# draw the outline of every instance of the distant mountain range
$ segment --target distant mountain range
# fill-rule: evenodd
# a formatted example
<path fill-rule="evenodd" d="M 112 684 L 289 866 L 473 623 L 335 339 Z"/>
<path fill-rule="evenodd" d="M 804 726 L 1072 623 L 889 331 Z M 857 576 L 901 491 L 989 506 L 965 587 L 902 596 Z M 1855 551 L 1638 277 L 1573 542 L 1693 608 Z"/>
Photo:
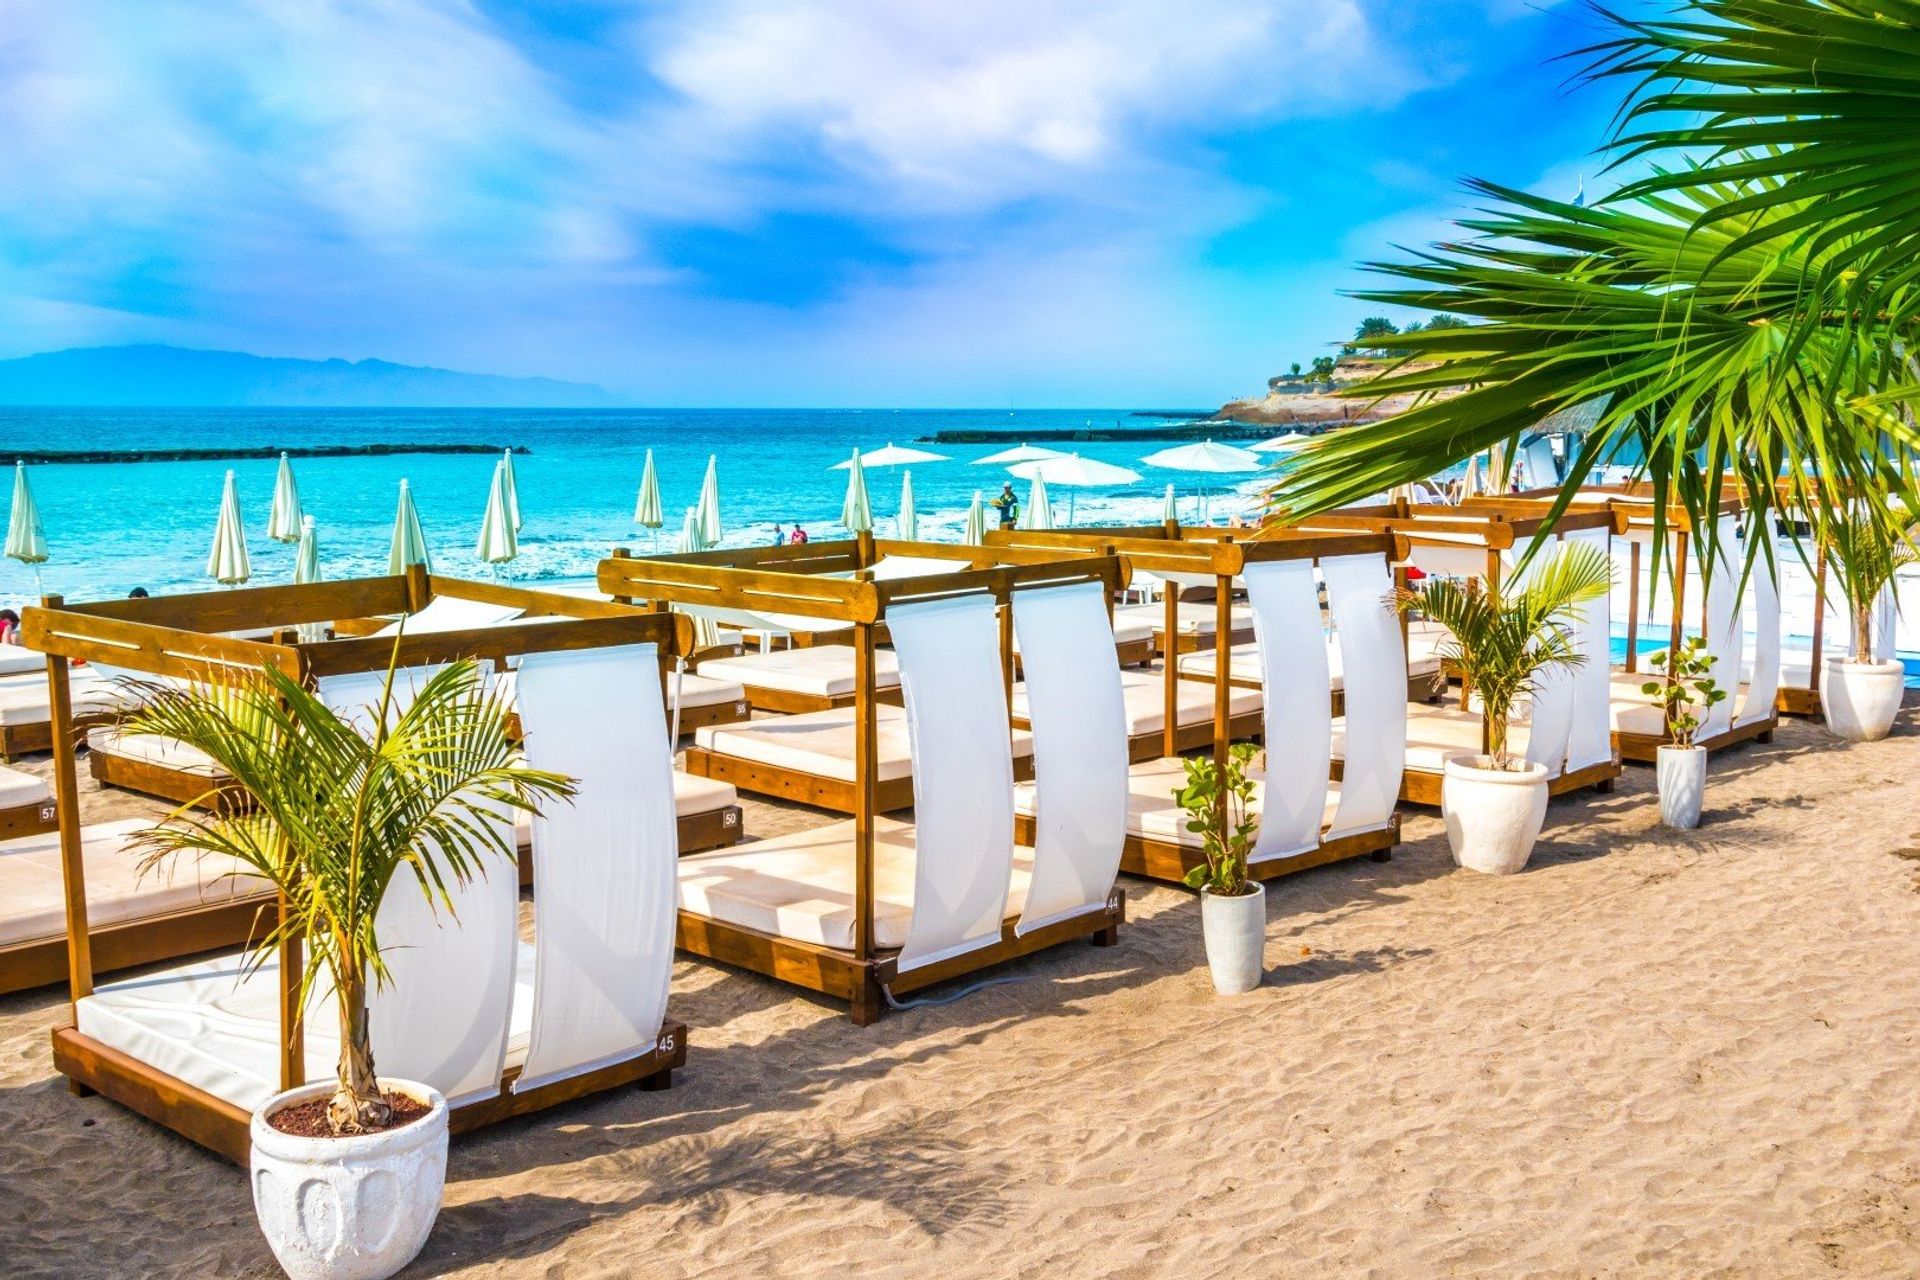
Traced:
<path fill-rule="evenodd" d="M 380 360 L 312 360 L 265 357 L 245 353 L 189 349 L 157 344 L 67 349 L 0 361 L 0 405 L 368 407 L 564 407 L 602 407 L 617 403 L 607 391 L 595 385 L 542 378 L 516 378 L 397 364 Z"/>

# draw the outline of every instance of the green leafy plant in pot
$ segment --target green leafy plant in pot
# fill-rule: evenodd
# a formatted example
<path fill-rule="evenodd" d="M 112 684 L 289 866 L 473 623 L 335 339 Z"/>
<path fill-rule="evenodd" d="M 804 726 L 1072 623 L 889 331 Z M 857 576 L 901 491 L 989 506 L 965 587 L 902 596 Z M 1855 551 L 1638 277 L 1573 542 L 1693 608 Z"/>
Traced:
<path fill-rule="evenodd" d="M 1486 581 L 1431 577 L 1395 595 L 1400 610 L 1420 613 L 1448 629 L 1439 657 L 1458 668 L 1483 707 L 1487 752 L 1450 757 L 1444 768 L 1442 804 L 1450 846 L 1458 865 L 1498 875 L 1518 871 L 1526 864 L 1544 819 L 1548 784 L 1547 768 L 1515 756 L 1508 748 L 1511 715 L 1520 698 L 1531 695 L 1544 671 L 1576 668 L 1585 661 L 1572 636 L 1580 607 L 1605 595 L 1611 587 L 1611 564 L 1603 549 L 1572 542 L 1551 555 L 1518 587 L 1507 591 Z"/>
<path fill-rule="evenodd" d="M 276 1257 L 291 1276 L 389 1276 L 419 1252 L 438 1212 L 447 1141 L 446 1101 L 429 1086 L 376 1075 L 368 996 L 389 980 L 377 928 L 381 905 L 390 890 L 422 893 L 442 920 L 452 916 L 455 888 L 489 872 L 514 875 L 513 811 L 534 812 L 542 799 L 571 796 L 570 779 L 523 766 L 508 733 L 509 707 L 474 662 L 458 660 L 425 677 L 406 706 L 397 706 L 390 666 L 379 701 L 359 722 L 278 669 L 221 677 L 215 684 L 146 686 L 144 705 L 127 720 L 128 731 L 174 739 L 205 754 L 232 779 L 239 797 L 209 810 L 186 806 L 135 837 L 148 867 L 182 855 L 231 857 L 279 892 L 286 909 L 248 958 L 253 971 L 298 943 L 305 948 L 298 1009 L 336 1009 L 341 1047 L 335 1080 L 278 1094 L 254 1113 L 252 1140 L 256 1210 Z M 318 1238 L 294 1198 L 315 1179 L 331 1184 L 345 1219 Z M 405 1194 L 365 1197 L 360 1187 L 378 1170 Z M 410 1120 L 395 1125 L 395 1102 Z"/>
<path fill-rule="evenodd" d="M 1876 742 L 1890 732 L 1904 695 L 1905 666 L 1891 654 L 1876 655 L 1873 618 L 1883 594 L 1893 585 L 1897 570 L 1918 560 L 1908 512 L 1896 505 L 1852 503 L 1822 521 L 1821 542 L 1846 600 L 1852 640 L 1852 655 L 1826 659 L 1821 674 L 1821 707 L 1828 729 L 1841 739 Z"/>
<path fill-rule="evenodd" d="M 1729 696 L 1712 674 L 1714 663 L 1701 636 L 1687 637 L 1679 646 L 1650 655 L 1650 667 L 1665 667 L 1667 674 L 1663 680 L 1644 682 L 1641 691 L 1653 698 L 1662 711 L 1668 739 L 1656 749 L 1657 780 L 1663 823 L 1682 830 L 1698 826 L 1704 797 L 1707 751 L 1694 742 L 1709 710 Z"/>
<path fill-rule="evenodd" d="M 1265 889 L 1248 876 L 1248 861 L 1259 822 L 1250 810 L 1256 783 L 1248 774 L 1258 748 L 1242 743 L 1229 746 L 1222 765 L 1209 756 L 1185 759 L 1185 786 L 1174 793 L 1176 801 L 1187 816 L 1186 829 L 1202 838 L 1202 861 L 1187 872 L 1184 882 L 1201 893 L 1203 933 L 1213 982 L 1220 995 L 1244 994 L 1261 984 L 1265 934 Z"/>

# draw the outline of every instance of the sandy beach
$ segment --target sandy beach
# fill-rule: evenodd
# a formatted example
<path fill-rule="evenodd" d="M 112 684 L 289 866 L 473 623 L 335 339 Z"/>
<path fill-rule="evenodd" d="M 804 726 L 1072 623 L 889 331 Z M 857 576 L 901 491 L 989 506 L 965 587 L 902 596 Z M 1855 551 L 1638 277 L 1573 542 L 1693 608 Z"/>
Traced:
<path fill-rule="evenodd" d="M 1118 949 L 1064 948 L 1004 971 L 1014 981 L 858 1030 L 829 1006 L 746 974 L 681 963 L 670 1011 L 694 1028 L 690 1065 L 669 1092 L 613 1094 L 455 1141 L 441 1223 L 407 1276 L 1022 1276 L 1696 1276 L 1913 1275 L 1920 1264 L 1920 1014 L 1911 995 L 1920 966 L 1919 701 L 1913 695 L 1894 739 L 1842 747 L 1812 723 L 1785 721 L 1776 741 L 1716 758 L 1703 829 L 1683 835 L 1658 828 L 1651 769 L 1630 767 L 1617 794 L 1557 801 L 1530 871 L 1504 880 L 1453 870 L 1435 817 L 1415 817 L 1393 862 L 1337 865 L 1277 883 L 1269 901 L 1268 984 L 1239 1000 L 1213 997 L 1205 972 L 1194 898 L 1129 880 L 1133 920 Z M 103 1100 L 73 1098 L 51 1070 L 46 1039 L 65 1002 L 48 991 L 1 999 L 0 1255 L 14 1276 L 275 1276 L 240 1171 Z M 754 803 L 749 831 L 812 820 Z"/>

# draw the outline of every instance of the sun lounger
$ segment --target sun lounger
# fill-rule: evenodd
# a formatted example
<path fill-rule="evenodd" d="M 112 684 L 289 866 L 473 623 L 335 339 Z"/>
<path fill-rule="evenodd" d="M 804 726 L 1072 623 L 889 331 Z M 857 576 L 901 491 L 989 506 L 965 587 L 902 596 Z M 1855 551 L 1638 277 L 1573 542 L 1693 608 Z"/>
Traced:
<path fill-rule="evenodd" d="M 44 679 L 46 660 L 44 655 L 18 645 L 9 643 L 0 643 L 0 677 L 23 675 L 37 675 Z"/>
<path fill-rule="evenodd" d="M 1407 670 L 1407 694 L 1409 702 L 1426 702 L 1438 697 L 1444 686 L 1441 659 L 1431 650 L 1423 656 L 1412 656 L 1411 648 Z M 1234 646 L 1229 650 L 1228 679 L 1237 688 L 1259 688 L 1263 678 L 1257 642 Z M 1213 649 L 1184 655 L 1179 658 L 1179 673 L 1183 679 L 1212 682 L 1217 667 L 1219 650 Z M 1331 634 L 1327 639 L 1329 667 L 1337 715 L 1343 702 L 1344 681 L 1337 641 Z"/>
<path fill-rule="evenodd" d="M 779 713 L 811 712 L 852 705 L 856 684 L 852 646 L 836 643 L 755 653 L 702 661 L 697 671 L 703 676 L 737 683 L 754 710 Z M 875 686 L 884 698 L 898 699 L 898 665 L 892 650 L 876 650 Z"/>
<path fill-rule="evenodd" d="M 392 893 L 381 908 L 380 930 L 392 982 L 370 998 L 382 1071 L 433 1085 L 449 1098 L 455 1133 L 631 1082 L 661 1088 L 686 1058 L 685 1028 L 663 1017 L 671 969 L 676 890 L 671 761 L 655 644 L 676 639 L 669 620 L 637 615 L 504 632 L 498 643 L 522 647 L 516 692 L 530 764 L 575 778 L 579 790 L 572 803 L 551 805 L 532 824 L 536 893 L 534 942 L 518 939 L 518 878 L 492 874 L 452 887 L 453 910 L 439 916 L 418 893 Z M 272 965 L 241 975 L 239 957 L 186 964 L 95 988 L 83 952 L 75 967 L 73 1024 L 54 1031 L 55 1063 L 64 1074 L 238 1162 L 246 1161 L 248 1113 L 264 1098 L 330 1066 L 334 1018 L 321 991 L 296 1032 L 281 1024 L 295 977 Z M 322 676 L 321 695 L 339 707 L 365 707 L 377 700 L 384 670 Z M 350 641 L 294 647 L 318 666 L 352 662 L 371 652 Z M 443 662 L 456 655 L 426 633 L 406 640 L 401 661 Z M 308 589 L 312 600 L 372 587 L 330 582 Z M 69 912 L 68 931 L 97 937 L 88 914 Z M 66 615 L 57 628 L 64 639 L 85 627 L 83 615 Z M 247 654 L 241 642 L 208 643 L 215 654 Z M 423 676 L 407 668 L 407 687 Z"/>
<path fill-rule="evenodd" d="M 57 830 L 57 818 L 51 786 L 44 779 L 18 770 L 0 767 L 0 841 Z"/>
<path fill-rule="evenodd" d="M 41 671 L 0 678 L 0 760 L 48 750 L 52 748 L 51 709 L 47 676 Z M 137 696 L 119 682 L 84 666 L 72 670 L 69 681 L 75 721 L 83 725 L 100 724 L 133 707 Z"/>
<path fill-rule="evenodd" d="M 1179 601 L 1176 606 L 1176 652 L 1185 653 L 1214 647 L 1218 630 L 1215 605 L 1208 601 Z M 1167 650 L 1165 631 L 1166 608 L 1163 603 L 1120 606 L 1113 611 L 1117 627 L 1123 619 L 1132 624 L 1145 623 L 1154 628 L 1153 645 L 1156 653 L 1164 654 Z M 1229 644 L 1247 643 L 1253 639 L 1251 611 L 1241 604 L 1232 609 Z"/>
<path fill-rule="evenodd" d="M 1157 758 L 1165 747 L 1166 681 L 1158 665 L 1150 668 L 1125 670 L 1120 674 L 1130 760 L 1141 761 Z M 1211 685 L 1184 679 L 1176 682 L 1176 740 L 1179 750 L 1192 750 L 1206 745 L 1212 740 L 1214 707 Z M 1236 739 L 1257 738 L 1262 730 L 1262 692 L 1258 686 L 1234 688 L 1230 698 L 1231 732 Z M 1028 724 L 1028 699 L 1025 681 L 1014 684 L 1010 712 L 1015 728 L 1024 729 Z"/>

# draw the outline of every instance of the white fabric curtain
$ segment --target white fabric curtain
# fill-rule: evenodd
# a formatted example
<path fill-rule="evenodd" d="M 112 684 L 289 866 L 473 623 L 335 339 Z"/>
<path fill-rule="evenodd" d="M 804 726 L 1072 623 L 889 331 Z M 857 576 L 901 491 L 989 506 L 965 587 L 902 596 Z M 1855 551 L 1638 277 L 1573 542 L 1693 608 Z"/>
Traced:
<path fill-rule="evenodd" d="M 1407 563 L 1426 573 L 1444 577 L 1484 577 L 1487 567 L 1487 550 L 1479 545 L 1420 542 L 1411 546 Z"/>
<path fill-rule="evenodd" d="M 1699 736 L 1706 738 L 1725 732 L 1731 725 L 1733 709 L 1738 698 L 1742 649 L 1739 566 L 1734 554 L 1738 551 L 1737 519 L 1724 516 L 1718 518 L 1711 576 L 1705 590 L 1705 645 L 1712 664 L 1711 674 L 1718 687 L 1726 692 L 1727 697 L 1707 711 Z"/>
<path fill-rule="evenodd" d="M 898 657 L 913 768 L 916 861 L 913 912 L 897 968 L 906 971 L 990 945 L 1000 940 L 1011 876 L 1013 843 L 1012 762 L 994 601 L 971 595 L 900 606 L 887 611 L 887 622 Z"/>
<path fill-rule="evenodd" d="M 671 755 L 654 644 L 529 655 L 520 663 L 516 697 L 530 766 L 575 778 L 578 792 L 571 803 L 547 803 L 532 823 L 536 902 L 536 971 L 528 1055 L 515 1090 L 581 1075 L 653 1048 L 664 1019 L 674 954 L 677 902 L 677 841 Z"/>
<path fill-rule="evenodd" d="M 1778 565 L 1769 563 L 1763 556 L 1755 561 L 1745 594 L 1746 601 L 1751 607 L 1755 643 L 1753 667 L 1748 680 L 1748 688 L 1734 722 L 1738 727 L 1763 721 L 1774 713 L 1781 675 L 1782 620 L 1779 585 L 1776 577 Z"/>
<path fill-rule="evenodd" d="M 1103 906 L 1114 885 L 1125 838 L 1129 766 L 1124 696 L 1104 587 L 1096 582 L 1017 593 L 1013 603 L 1013 620 L 1025 677 L 1034 757 L 1036 809 L 1033 873 L 1016 934 Z"/>
<path fill-rule="evenodd" d="M 1345 710 L 1345 754 L 1339 799 L 1329 835 L 1345 835 L 1386 827 L 1395 806 L 1405 764 L 1407 721 L 1405 649 L 1398 620 L 1388 603 L 1393 584 L 1385 557 L 1376 555 L 1328 557 L 1320 564 L 1341 649 Z"/>
<path fill-rule="evenodd" d="M 1530 763 L 1544 765 L 1550 778 L 1559 776 L 1565 768 L 1574 715 L 1575 687 L 1573 670 L 1555 667 L 1536 674 L 1528 701 L 1528 744 L 1524 758 Z M 1517 592 L 1526 588 L 1546 561 L 1558 551 L 1558 540 L 1540 548 L 1539 552 L 1517 569 L 1513 567 L 1518 558 L 1511 552 L 1503 553 L 1503 591 Z M 1576 627 L 1575 644 L 1579 640 Z"/>
<path fill-rule="evenodd" d="M 1572 673 L 1572 711 L 1566 751 L 1566 770 L 1575 771 L 1612 760 L 1613 753 L 1610 731 L 1611 594 L 1581 606 L 1574 634 L 1576 645 L 1586 661 Z M 1592 546 L 1610 554 L 1611 535 L 1607 529 L 1584 529 L 1564 535 L 1564 543 Z"/>
<path fill-rule="evenodd" d="M 499 1094 L 513 1001 L 519 880 L 515 863 L 497 857 L 464 885 L 448 882 L 451 909 L 431 903 L 416 877 L 404 870 L 391 882 L 376 919 L 376 933 L 391 980 L 369 995 L 370 1028 L 380 1073 L 433 1085 L 454 1105 Z M 317 687 L 323 701 L 371 734 L 386 675 L 382 671 L 323 677 Z M 435 667 L 396 671 L 389 721 L 402 716 Z M 511 817 L 502 811 L 497 817 L 511 830 Z"/>
<path fill-rule="evenodd" d="M 1317 582 L 1310 560 L 1249 563 L 1245 578 L 1261 662 L 1264 742 L 1266 764 L 1257 837 L 1250 859 L 1256 862 L 1289 856 L 1315 848 L 1319 845 L 1328 789 L 1332 731 L 1331 684 L 1327 639 L 1318 601 Z"/>

